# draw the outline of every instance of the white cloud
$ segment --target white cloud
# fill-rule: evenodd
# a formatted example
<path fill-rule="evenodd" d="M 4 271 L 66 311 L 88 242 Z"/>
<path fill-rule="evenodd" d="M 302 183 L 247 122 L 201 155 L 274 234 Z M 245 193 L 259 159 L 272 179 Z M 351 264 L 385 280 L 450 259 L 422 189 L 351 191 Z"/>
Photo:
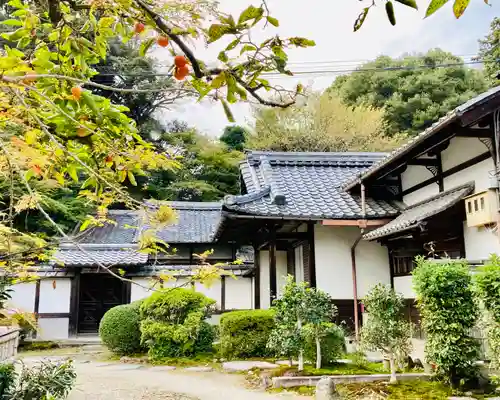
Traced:
<path fill-rule="evenodd" d="M 262 40 L 277 33 L 283 36 L 303 36 L 316 41 L 316 47 L 305 49 L 294 49 L 289 51 L 289 64 L 297 63 L 294 68 L 302 70 L 314 67 L 303 63 L 345 60 L 370 60 L 381 54 L 396 56 L 406 52 L 423 52 L 431 48 L 439 47 L 459 55 L 471 55 L 477 53 L 477 40 L 487 33 L 490 21 L 498 11 L 498 3 L 490 7 L 481 2 L 472 3 L 461 19 L 457 21 L 452 14 L 451 2 L 429 18 L 423 19 L 427 3 L 420 2 L 420 10 L 416 11 L 395 2 L 397 24 L 393 28 L 388 21 L 382 4 L 371 9 L 363 27 L 357 32 L 353 32 L 353 23 L 365 3 L 353 0 L 269 0 L 268 4 L 272 13 L 280 22 L 280 27 L 254 32 L 252 38 L 257 41 Z M 185 120 L 209 135 L 219 135 L 228 123 L 220 104 L 203 102 L 187 104 L 164 114 L 165 119 L 179 118 Z M 214 61 L 225 42 L 216 43 L 205 48 L 202 44 L 195 47 L 196 55 L 207 62 Z M 220 9 L 236 15 L 252 2 L 248 0 L 221 0 Z M 244 124 L 251 117 L 249 104 L 237 104 L 232 106 L 237 123 Z M 304 84 L 312 83 L 315 88 L 320 89 L 329 86 L 334 79 L 334 75 L 305 78 Z M 281 85 L 290 87 L 296 84 L 298 79 L 275 79 Z M 167 53 L 156 54 L 160 60 L 169 58 Z M 350 68 L 348 64 L 340 68 Z M 322 68 L 316 64 L 315 68 Z"/>

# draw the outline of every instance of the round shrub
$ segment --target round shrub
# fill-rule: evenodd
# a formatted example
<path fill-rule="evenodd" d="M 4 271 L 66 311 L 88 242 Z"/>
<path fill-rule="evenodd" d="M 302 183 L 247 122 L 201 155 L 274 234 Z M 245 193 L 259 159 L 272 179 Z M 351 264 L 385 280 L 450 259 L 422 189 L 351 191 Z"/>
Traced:
<path fill-rule="evenodd" d="M 221 317 L 220 324 L 220 352 L 222 357 L 227 358 L 240 358 L 269 356 L 269 351 L 266 347 L 270 334 L 275 325 L 274 320 L 274 312 L 270 310 L 249 310 L 247 311 L 240 311 L 228 312 Z"/>
<path fill-rule="evenodd" d="M 120 355 L 128 355 L 136 353 L 141 350 L 140 313 L 139 312 L 141 301 L 129 304 L 117 306 L 107 311 L 100 322 L 99 331 L 100 338 L 105 346 L 111 351 Z"/>
<path fill-rule="evenodd" d="M 149 357 L 154 360 L 165 358 L 191 356 L 197 353 L 211 351 L 212 344 L 215 337 L 215 331 L 209 324 L 204 321 L 209 314 L 215 301 L 198 292 L 188 289 L 177 288 L 155 293 L 144 301 L 141 307 L 141 342 L 148 347 Z"/>

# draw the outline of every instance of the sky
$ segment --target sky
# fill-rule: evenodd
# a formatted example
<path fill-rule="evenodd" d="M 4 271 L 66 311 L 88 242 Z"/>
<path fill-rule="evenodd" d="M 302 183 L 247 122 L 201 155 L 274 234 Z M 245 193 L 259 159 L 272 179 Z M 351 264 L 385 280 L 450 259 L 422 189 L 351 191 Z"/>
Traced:
<path fill-rule="evenodd" d="M 270 27 L 252 32 L 252 39 L 259 41 L 277 34 L 281 36 L 303 36 L 316 42 L 316 47 L 288 50 L 290 69 L 294 70 L 327 69 L 349 69 L 353 60 L 371 60 L 383 54 L 395 57 L 404 53 L 423 52 L 438 47 L 457 55 L 468 56 L 478 54 L 478 40 L 486 35 L 493 17 L 500 15 L 500 0 L 490 0 L 490 7 L 481 0 L 473 0 L 459 21 L 453 15 L 451 1 L 427 19 L 423 19 L 429 0 L 417 0 L 418 11 L 394 2 L 397 26 L 392 26 L 387 19 L 382 1 L 378 1 L 379 5 L 371 9 L 365 23 L 359 31 L 353 33 L 353 24 L 361 10 L 372 2 L 353 0 L 267 0 L 272 15 L 281 22 L 278 28 Z M 228 122 L 220 103 L 205 101 L 198 103 L 189 101 L 163 112 L 162 120 L 183 119 L 205 134 L 216 137 L 220 135 Z M 338 74 L 294 78 L 276 78 L 272 83 L 292 88 L 299 82 L 318 90 L 328 87 Z M 219 52 L 228 42 L 221 39 L 207 47 L 201 43 L 193 46 L 196 56 L 210 64 L 215 61 Z M 236 16 L 250 4 L 259 5 L 259 0 L 220 0 L 220 10 Z M 250 104 L 238 103 L 231 107 L 237 124 L 251 126 L 252 120 Z M 160 63 L 169 59 L 168 52 L 159 50 L 154 54 Z M 332 61 L 340 62 L 334 65 L 319 64 Z"/>

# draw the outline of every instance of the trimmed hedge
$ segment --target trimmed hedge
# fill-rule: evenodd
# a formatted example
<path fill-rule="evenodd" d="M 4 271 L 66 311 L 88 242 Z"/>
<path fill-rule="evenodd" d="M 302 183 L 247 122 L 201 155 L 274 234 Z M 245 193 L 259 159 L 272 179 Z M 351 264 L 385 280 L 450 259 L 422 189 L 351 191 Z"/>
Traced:
<path fill-rule="evenodd" d="M 274 312 L 270 310 L 250 310 L 246 311 L 236 311 L 223 314 L 220 320 L 220 352 L 222 357 L 227 358 L 243 358 L 268 356 L 270 353 L 266 346 L 271 332 L 275 326 L 274 319 Z"/>
<path fill-rule="evenodd" d="M 178 289 L 157 292 L 145 300 L 141 307 L 141 342 L 148 347 L 149 357 L 154 360 L 159 360 L 165 358 L 191 356 L 199 353 L 211 351 L 213 342 L 215 338 L 215 329 L 204 321 L 209 314 L 215 301 L 198 292 L 190 289 L 176 288 Z"/>
<path fill-rule="evenodd" d="M 117 306 L 107 311 L 100 322 L 99 331 L 100 338 L 105 346 L 111 351 L 119 355 L 130 355 L 141 351 L 140 312 L 139 312 L 142 301 L 137 301 L 130 304 Z"/>

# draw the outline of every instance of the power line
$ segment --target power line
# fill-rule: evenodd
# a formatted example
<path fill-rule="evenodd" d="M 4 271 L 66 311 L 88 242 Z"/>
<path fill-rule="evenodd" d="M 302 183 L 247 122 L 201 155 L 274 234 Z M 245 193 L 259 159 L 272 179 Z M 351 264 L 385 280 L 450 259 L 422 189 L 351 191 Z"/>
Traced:
<path fill-rule="evenodd" d="M 274 72 L 264 72 L 260 76 L 280 78 L 294 78 L 295 76 L 308 75 L 321 75 L 325 76 L 330 75 L 335 75 L 347 73 L 376 72 L 405 71 L 426 69 L 447 68 L 461 67 L 465 65 L 477 65 L 492 62 L 500 62 L 500 58 L 490 60 L 479 60 L 479 59 L 468 61 L 453 63 L 434 64 L 409 66 L 380 67 L 366 68 L 329 69 L 308 70 L 296 71 L 292 72 L 294 76 L 290 76 Z M 172 77 L 173 73 L 124 73 L 117 72 L 113 73 L 102 73 L 95 76 L 112 76 L 135 77 Z"/>

